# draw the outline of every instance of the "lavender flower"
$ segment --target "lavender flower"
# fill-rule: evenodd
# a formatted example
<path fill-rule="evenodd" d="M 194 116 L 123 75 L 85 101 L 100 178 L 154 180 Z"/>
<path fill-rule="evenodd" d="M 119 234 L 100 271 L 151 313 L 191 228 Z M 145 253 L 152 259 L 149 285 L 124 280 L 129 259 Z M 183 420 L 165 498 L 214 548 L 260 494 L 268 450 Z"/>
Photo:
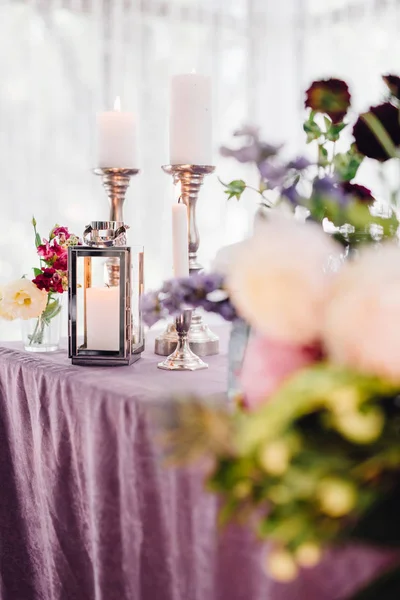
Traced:
<path fill-rule="evenodd" d="M 348 199 L 342 189 L 338 186 L 338 182 L 336 178 L 331 176 L 327 176 L 322 178 L 315 178 L 313 185 L 313 194 L 328 197 L 336 202 L 340 205 L 344 205 L 347 203 Z"/>
<path fill-rule="evenodd" d="M 224 282 L 222 274 L 213 273 L 209 274 L 199 274 L 189 277 L 169 280 L 164 283 L 160 290 L 147 293 L 143 296 L 141 305 L 144 322 L 150 326 L 168 315 L 175 316 L 184 308 L 188 306 L 195 308 L 200 307 L 209 312 L 214 312 L 221 315 L 225 319 L 229 321 L 236 319 L 236 312 L 223 288 Z"/>
<path fill-rule="evenodd" d="M 288 170 L 286 166 L 282 165 L 276 165 L 267 159 L 258 166 L 260 174 L 263 179 L 268 182 L 270 188 L 274 188 L 282 186 L 288 174 Z"/>
<path fill-rule="evenodd" d="M 300 156 L 295 159 L 291 161 L 287 164 L 287 168 L 291 169 L 295 169 L 296 171 L 300 171 L 304 170 L 313 164 L 305 157 L 301 156 Z"/>

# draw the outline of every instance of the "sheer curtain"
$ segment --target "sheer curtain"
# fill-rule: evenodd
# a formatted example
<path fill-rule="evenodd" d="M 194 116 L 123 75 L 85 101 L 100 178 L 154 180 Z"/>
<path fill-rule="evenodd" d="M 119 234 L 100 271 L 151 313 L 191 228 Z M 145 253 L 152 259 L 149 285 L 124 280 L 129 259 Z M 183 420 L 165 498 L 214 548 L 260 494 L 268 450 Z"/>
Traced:
<path fill-rule="evenodd" d="M 95 111 L 111 108 L 116 94 L 121 96 L 123 108 L 136 112 L 139 128 L 139 164 L 143 172 L 132 180 L 125 207 L 125 219 L 131 225 L 130 242 L 146 245 L 146 281 L 148 289 L 171 274 L 171 243 L 170 214 L 173 195 L 172 182 L 159 168 L 168 161 L 168 85 L 171 74 L 195 70 L 213 75 L 215 154 L 218 176 L 224 181 L 240 177 L 255 177 L 233 161 L 219 158 L 218 145 L 231 141 L 231 132 L 245 122 L 258 123 L 269 142 L 288 141 L 291 154 L 300 151 L 304 142 L 301 124 L 304 89 L 313 78 L 332 74 L 349 79 L 357 108 L 364 108 L 381 97 L 380 72 L 400 69 L 399 28 L 400 2 L 392 0 L 284 0 L 63 0 L 0 0 L 0 210 L 2 234 L 0 238 L 0 284 L 28 272 L 35 260 L 30 220 L 34 213 L 43 235 L 57 220 L 79 233 L 89 220 L 108 217 L 108 203 L 99 178 L 91 174 L 95 153 Z M 216 175 L 207 178 L 197 211 L 201 238 L 200 259 L 207 265 L 221 245 L 236 241 L 250 231 L 258 199 L 249 193 L 243 202 L 227 201 Z M 0 337 L 8 336 L 11 330 L 0 320 Z"/>
<path fill-rule="evenodd" d="M 168 89 L 170 75 L 192 69 L 212 75 L 214 84 L 215 162 L 219 163 L 218 146 L 238 125 L 249 120 L 257 88 L 252 30 L 257 19 L 254 0 L 133 0 L 0 0 L 0 154 L 1 158 L 0 197 L 2 234 L 0 238 L 0 284 L 29 272 L 36 261 L 30 222 L 33 213 L 44 235 L 55 222 L 68 224 L 73 231 L 81 233 L 88 220 L 108 217 L 108 203 L 99 178 L 91 174 L 95 153 L 95 112 L 111 108 L 116 94 L 121 96 L 123 108 L 136 112 L 139 129 L 139 163 L 142 173 L 132 181 L 125 205 L 125 220 L 131 226 L 130 241 L 145 245 L 147 288 L 171 275 L 171 242 L 170 217 L 173 192 L 171 179 L 161 171 L 161 165 L 168 163 Z M 198 211 L 202 260 L 207 264 L 221 245 L 240 239 L 249 230 L 256 205 L 255 200 L 242 205 L 227 203 L 220 184 L 215 176 L 206 181 Z M 236 175 L 236 165 L 229 161 L 217 171 L 222 179 L 230 179 Z M 7 335 L 12 330 L 0 321 L 0 337 Z"/>

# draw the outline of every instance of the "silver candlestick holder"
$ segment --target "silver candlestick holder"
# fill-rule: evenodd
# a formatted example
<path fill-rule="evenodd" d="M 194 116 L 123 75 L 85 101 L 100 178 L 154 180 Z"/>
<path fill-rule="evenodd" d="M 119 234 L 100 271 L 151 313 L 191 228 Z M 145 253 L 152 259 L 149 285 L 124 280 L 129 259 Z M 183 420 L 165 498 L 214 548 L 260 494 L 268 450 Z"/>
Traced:
<path fill-rule="evenodd" d="M 200 243 L 200 237 L 196 220 L 196 207 L 201 187 L 205 176 L 214 172 L 215 166 L 195 165 L 168 165 L 161 167 L 166 173 L 172 175 L 174 184 L 181 183 L 181 200 L 187 206 L 189 229 L 188 249 L 189 253 L 189 271 L 191 275 L 197 273 L 203 269 L 197 258 L 197 254 Z M 219 353 L 219 339 L 204 322 L 198 311 L 194 311 L 191 322 L 191 326 L 188 337 L 190 346 L 198 356 L 207 356 Z M 175 324 L 170 324 L 165 332 L 155 339 L 155 353 L 160 355 L 167 356 L 173 351 L 178 341 L 178 337 Z"/>
<path fill-rule="evenodd" d="M 121 226 L 124 222 L 123 211 L 123 205 L 125 200 L 126 192 L 130 184 L 131 177 L 137 175 L 140 171 L 139 169 L 127 168 L 109 167 L 107 168 L 95 168 L 92 172 L 102 177 L 102 182 L 110 202 L 110 214 L 109 221 L 114 222 Z M 110 258 L 106 261 L 105 268 L 105 281 L 110 287 L 119 286 L 119 265 L 116 259 Z M 118 245 L 123 246 L 127 245 L 126 235 L 119 238 Z"/>
<path fill-rule="evenodd" d="M 175 325 L 178 341 L 175 351 L 165 360 L 158 364 L 158 368 L 165 370 L 176 371 L 193 371 L 208 368 L 208 365 L 199 358 L 191 349 L 189 345 L 188 336 L 191 324 L 193 309 L 185 309 L 175 320 Z"/>

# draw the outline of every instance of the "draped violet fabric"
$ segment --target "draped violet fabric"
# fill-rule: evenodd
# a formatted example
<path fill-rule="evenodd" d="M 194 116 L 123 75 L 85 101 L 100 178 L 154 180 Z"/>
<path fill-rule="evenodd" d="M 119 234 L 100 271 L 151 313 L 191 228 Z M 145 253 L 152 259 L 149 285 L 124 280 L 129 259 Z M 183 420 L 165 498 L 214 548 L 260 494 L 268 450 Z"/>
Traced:
<path fill-rule="evenodd" d="M 158 358 L 149 351 L 133 367 L 101 368 L 72 367 L 64 352 L 43 356 L 24 354 L 16 344 L 0 348 L 0 600 L 291 600 L 296 597 L 311 600 L 334 600 L 345 597 L 378 570 L 389 564 L 389 559 L 364 549 L 342 549 L 329 553 L 318 568 L 304 572 L 297 581 L 289 585 L 275 584 L 262 571 L 262 558 L 266 549 L 257 545 L 250 532 L 233 527 L 221 532 L 217 525 L 217 500 L 203 490 L 203 474 L 195 469 L 171 469 L 162 464 L 162 452 L 148 410 L 174 393 L 188 391 L 210 394 L 223 392 L 227 379 L 226 335 L 221 329 L 223 353 L 207 359 L 210 367 L 205 378 L 201 373 L 169 373 L 155 369 Z"/>

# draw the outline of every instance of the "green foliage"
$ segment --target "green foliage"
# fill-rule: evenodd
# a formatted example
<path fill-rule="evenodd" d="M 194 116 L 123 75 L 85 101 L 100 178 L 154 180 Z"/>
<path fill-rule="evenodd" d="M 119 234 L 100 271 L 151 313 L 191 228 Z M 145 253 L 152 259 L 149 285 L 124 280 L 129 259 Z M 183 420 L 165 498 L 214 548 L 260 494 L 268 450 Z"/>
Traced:
<path fill-rule="evenodd" d="M 35 277 L 36 277 L 42 274 L 42 270 L 39 268 L 33 268 L 33 270 Z"/>
<path fill-rule="evenodd" d="M 227 189 L 223 192 L 228 195 L 228 200 L 234 197 L 238 200 L 240 200 L 242 194 L 246 188 L 246 184 L 243 180 L 239 179 L 241 180 L 234 180 L 227 184 L 221 182 L 223 186 Z"/>
<path fill-rule="evenodd" d="M 322 145 L 318 145 L 318 164 L 324 168 L 329 165 L 328 153 L 327 149 Z"/>
<path fill-rule="evenodd" d="M 311 110 L 308 120 L 304 122 L 303 127 L 304 130 L 307 135 L 306 141 L 307 145 L 313 141 L 317 140 L 322 136 L 323 132 L 319 125 L 315 120 L 315 112 Z"/>
<path fill-rule="evenodd" d="M 326 134 L 326 139 L 329 141 L 335 142 L 339 140 L 340 136 L 340 134 L 347 125 L 346 123 L 339 123 L 335 124 L 331 123 L 330 127 L 327 129 Z"/>
<path fill-rule="evenodd" d="M 364 157 L 358 153 L 356 149 L 354 143 L 349 150 L 344 153 L 340 153 L 335 155 L 333 161 L 335 172 L 339 179 L 346 182 L 352 180 L 356 175 L 358 170 L 364 159 Z"/>

